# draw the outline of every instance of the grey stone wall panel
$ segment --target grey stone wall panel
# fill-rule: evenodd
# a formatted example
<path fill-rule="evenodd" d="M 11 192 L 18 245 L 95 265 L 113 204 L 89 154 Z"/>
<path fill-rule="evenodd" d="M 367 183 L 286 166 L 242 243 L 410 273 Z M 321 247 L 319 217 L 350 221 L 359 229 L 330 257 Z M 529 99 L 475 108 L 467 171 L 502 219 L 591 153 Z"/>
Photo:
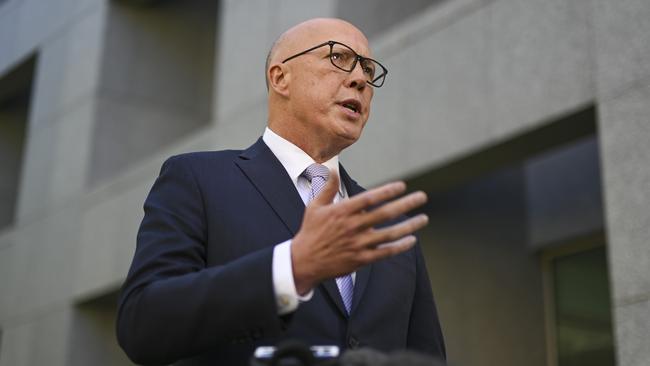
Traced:
<path fill-rule="evenodd" d="M 273 41 L 283 32 L 293 25 L 310 18 L 332 16 L 335 10 L 334 0 L 307 2 L 295 0 L 267 1 L 231 1 L 223 1 L 222 8 L 220 33 L 216 83 L 217 87 L 214 116 L 221 123 L 229 123 L 232 114 L 239 112 L 252 102 L 265 101 L 267 96 L 264 67 L 267 54 Z"/>
<path fill-rule="evenodd" d="M 6 33 L 0 31 L 0 49 L 4 50 L 0 54 L 0 75 L 17 61 L 25 57 L 36 50 L 58 32 L 62 32 L 69 25 L 93 12 L 101 9 L 105 4 L 106 0 L 75 0 L 55 1 L 23 0 L 10 2 L 0 10 L 0 30 L 10 30 Z"/>
<path fill-rule="evenodd" d="M 228 117 L 233 111 L 241 109 L 242 105 L 249 103 L 253 100 L 263 100 L 266 96 L 264 77 L 264 67 L 266 55 L 270 46 L 269 31 L 271 22 L 267 14 L 271 11 L 272 3 L 267 1 L 225 1 L 221 7 L 223 12 L 220 17 L 221 24 L 219 37 L 220 51 L 218 55 L 217 65 L 218 89 L 216 93 L 215 110 L 216 120 L 222 123 L 228 123 Z"/>
<path fill-rule="evenodd" d="M 644 87 L 633 90 L 615 99 L 600 104 L 600 115 L 599 128 L 603 169 L 603 179 L 605 188 L 606 216 L 609 245 L 609 257 L 614 299 L 617 303 L 629 298 L 650 293 L 650 235 L 648 231 L 650 220 L 650 171 L 648 164 L 650 157 L 650 83 Z"/>
<path fill-rule="evenodd" d="M 598 94 L 602 97 L 608 97 L 617 94 L 642 80 L 650 78 L 650 16 L 650 3 L 646 0 L 596 0 L 594 4 L 594 36 L 596 52 Z"/>
<path fill-rule="evenodd" d="M 437 33 L 432 34 L 407 47 L 385 54 L 378 50 L 377 57 L 386 63 L 389 72 L 385 86 L 375 91 L 371 115 L 361 140 L 344 153 L 346 163 L 354 167 L 353 174 L 363 182 L 377 182 L 411 173 L 443 160 L 487 139 L 489 123 L 483 118 L 488 115 L 488 89 L 485 75 L 488 53 L 484 36 L 488 26 L 486 12 L 482 10 L 462 19 Z"/>
<path fill-rule="evenodd" d="M 379 53 L 389 66 L 389 79 L 385 87 L 377 91 L 372 114 L 366 133 L 360 143 L 352 147 L 346 157 L 361 174 L 361 180 L 376 182 L 426 169 L 545 122 L 550 116 L 576 108 L 593 100 L 595 92 L 591 76 L 593 69 L 590 57 L 589 24 L 589 5 L 585 0 L 571 2 L 555 1 L 521 3 L 509 0 L 502 0 L 489 3 L 433 33 L 414 40 L 404 36 L 406 48 L 385 46 L 391 54 Z M 377 158 L 392 167 L 390 172 L 377 165 L 370 167 L 363 155 Z M 394 141 L 400 151 L 375 143 L 379 141 Z"/>
<path fill-rule="evenodd" d="M 84 217 L 79 221 L 80 240 L 75 255 L 74 297 L 80 299 L 85 299 L 119 287 L 125 275 L 128 271 L 135 249 L 135 240 L 139 226 L 143 216 L 143 204 L 157 172 L 144 182 L 113 193 L 111 198 L 88 203 L 84 211 Z"/>
<path fill-rule="evenodd" d="M 104 21 L 105 13 L 102 9 L 98 9 L 66 27 L 39 47 L 37 67 L 34 81 L 30 120 L 29 124 L 31 129 L 39 128 L 56 122 L 58 116 L 63 116 L 68 112 L 82 104 L 90 102 L 97 86 L 102 54 L 101 39 L 104 29 Z"/>
<path fill-rule="evenodd" d="M 543 122 L 550 116 L 569 111 L 594 99 L 595 92 L 592 79 L 593 65 L 590 37 L 590 0 L 560 0 L 538 1 L 499 0 L 489 6 L 490 27 L 486 38 L 491 51 L 486 70 L 489 81 L 490 128 L 492 138 L 499 139 Z"/>
<path fill-rule="evenodd" d="M 617 339 L 617 349 L 618 365 L 625 366 L 646 366 L 650 357 L 650 349 L 648 346 L 648 334 L 650 334 L 650 321 L 648 321 L 648 314 L 650 314 L 650 300 L 647 299 L 644 301 L 617 307 L 614 325 Z"/>
<path fill-rule="evenodd" d="M 3 321 L 9 321 L 21 318 L 28 319 L 58 304 L 64 304 L 68 302 L 72 293 L 72 288 L 74 276 L 74 267 L 70 263 L 75 261 L 75 255 L 79 240 L 79 233 L 78 229 L 81 216 L 81 212 L 75 208 L 57 215 L 50 215 L 42 220 L 26 226 L 15 233 L 15 245 L 3 250 L 3 255 L 7 254 L 12 258 L 10 278 L 16 281 L 16 285 L 10 287 L 10 292 L 2 295 L 8 297 L 9 307 L 9 312 L 2 317 Z"/>
<path fill-rule="evenodd" d="M 22 321 L 12 324 L 4 329 L 2 344 L 3 348 L 0 354 L 0 366 L 56 365 L 68 365 L 67 360 L 68 338 L 70 334 L 71 310 L 64 307 L 59 307 Z"/>
<path fill-rule="evenodd" d="M 23 223 L 41 217 L 54 207 L 76 198 L 84 192 L 85 177 L 87 166 L 87 160 L 90 154 L 90 138 L 92 130 L 92 122 L 94 118 L 94 105 L 90 103 L 84 103 L 77 108 L 62 116 L 55 122 L 41 128 L 29 129 L 19 193 L 17 216 L 17 223 Z"/>

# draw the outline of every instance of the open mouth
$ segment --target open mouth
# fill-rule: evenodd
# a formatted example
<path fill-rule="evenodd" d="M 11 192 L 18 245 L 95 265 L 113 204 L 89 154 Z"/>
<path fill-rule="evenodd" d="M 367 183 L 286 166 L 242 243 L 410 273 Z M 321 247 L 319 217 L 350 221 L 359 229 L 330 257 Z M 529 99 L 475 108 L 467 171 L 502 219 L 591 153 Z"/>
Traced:
<path fill-rule="evenodd" d="M 354 112 L 355 113 L 360 113 L 361 108 L 360 103 L 354 100 L 347 100 L 342 102 L 341 101 L 340 105 Z"/>

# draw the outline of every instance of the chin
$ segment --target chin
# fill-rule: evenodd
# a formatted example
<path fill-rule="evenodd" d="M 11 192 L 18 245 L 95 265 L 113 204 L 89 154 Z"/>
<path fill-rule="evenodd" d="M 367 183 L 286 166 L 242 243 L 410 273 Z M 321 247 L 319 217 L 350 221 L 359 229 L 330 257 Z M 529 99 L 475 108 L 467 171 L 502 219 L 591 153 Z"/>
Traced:
<path fill-rule="evenodd" d="M 340 119 L 336 118 L 334 124 L 330 124 L 329 133 L 330 138 L 333 138 L 332 143 L 336 145 L 341 150 L 346 148 L 355 143 L 360 137 L 362 133 L 364 123 L 360 125 L 361 121 L 351 121 L 344 119 Z"/>
<path fill-rule="evenodd" d="M 353 144 L 359 139 L 360 135 L 361 134 L 355 134 L 345 133 L 339 135 L 339 139 L 341 140 L 341 144 L 346 145 L 342 148 L 346 148 Z"/>
<path fill-rule="evenodd" d="M 340 136 L 349 140 L 355 141 L 359 139 L 362 133 L 365 123 L 361 123 L 360 121 L 346 121 L 341 122 L 339 134 Z"/>

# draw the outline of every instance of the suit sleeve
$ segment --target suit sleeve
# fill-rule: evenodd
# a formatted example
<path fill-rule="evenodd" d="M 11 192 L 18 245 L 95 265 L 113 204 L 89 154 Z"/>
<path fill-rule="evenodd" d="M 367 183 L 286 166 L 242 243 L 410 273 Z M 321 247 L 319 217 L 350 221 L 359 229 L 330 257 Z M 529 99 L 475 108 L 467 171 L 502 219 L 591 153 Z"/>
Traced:
<path fill-rule="evenodd" d="M 171 158 L 163 164 L 161 172 L 145 202 L 144 208 L 145 214 L 138 233 L 136 250 L 131 267 L 120 296 L 117 323 L 118 342 L 134 363 L 167 364 L 179 359 L 195 355 L 216 346 L 226 346 L 231 343 L 244 342 L 281 332 L 282 322 L 277 314 L 272 279 L 272 247 L 245 256 L 221 266 L 206 267 L 205 258 L 207 235 L 205 211 L 201 192 L 186 158 L 181 156 Z"/>
<path fill-rule="evenodd" d="M 446 361 L 446 351 L 442 332 L 434 300 L 426 267 L 419 244 L 414 247 L 416 261 L 417 279 L 414 300 L 412 306 L 408 334 L 408 348 L 427 353 Z"/>

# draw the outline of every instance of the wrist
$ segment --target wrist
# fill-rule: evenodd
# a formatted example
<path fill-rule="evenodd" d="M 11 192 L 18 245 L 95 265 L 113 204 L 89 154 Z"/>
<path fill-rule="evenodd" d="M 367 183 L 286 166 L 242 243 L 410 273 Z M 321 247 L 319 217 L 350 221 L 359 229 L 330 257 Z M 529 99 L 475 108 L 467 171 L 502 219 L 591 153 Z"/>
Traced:
<path fill-rule="evenodd" d="M 300 248 L 300 244 L 296 245 L 296 240 L 294 239 L 291 246 L 291 258 L 294 282 L 296 288 L 296 292 L 301 296 L 303 296 L 311 291 L 315 286 L 317 282 L 313 273 L 313 268 L 310 266 L 306 256 L 304 256 Z"/>

